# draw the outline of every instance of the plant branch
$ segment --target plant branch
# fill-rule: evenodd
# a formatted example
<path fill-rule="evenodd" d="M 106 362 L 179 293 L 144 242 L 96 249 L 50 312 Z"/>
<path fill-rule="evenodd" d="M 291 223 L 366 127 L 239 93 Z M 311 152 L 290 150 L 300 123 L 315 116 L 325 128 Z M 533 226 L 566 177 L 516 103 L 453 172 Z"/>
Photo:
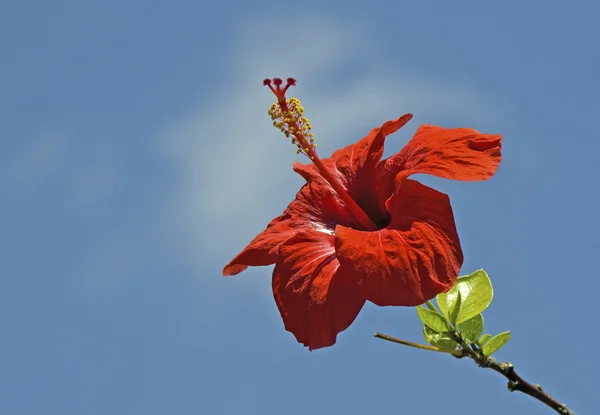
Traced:
<path fill-rule="evenodd" d="M 455 350 L 456 353 L 450 352 L 433 347 L 422 345 L 399 339 L 380 333 L 375 333 L 375 337 L 396 343 L 431 351 L 442 352 L 448 353 L 458 358 L 468 357 L 475 361 L 480 367 L 489 368 L 503 375 L 508 381 L 508 388 L 510 392 L 518 391 L 526 394 L 543 403 L 557 412 L 562 415 L 576 415 L 567 406 L 559 402 L 542 389 L 541 385 L 533 385 L 525 380 L 516 372 L 512 363 L 508 362 L 501 363 L 493 357 L 483 355 L 480 349 L 474 344 L 469 346 L 458 333 L 453 333 L 454 340 L 460 345 L 460 350 Z"/>
<path fill-rule="evenodd" d="M 516 372 L 512 363 L 508 362 L 501 363 L 493 357 L 485 357 L 477 359 L 466 352 L 466 354 L 478 363 L 482 367 L 491 369 L 503 375 L 508 381 L 507 387 L 510 392 L 518 391 L 526 394 L 538 400 L 553 409 L 558 413 L 562 415 L 576 415 L 567 406 L 559 402 L 542 389 L 540 385 L 533 385 L 525 380 Z"/>
<path fill-rule="evenodd" d="M 451 351 L 447 350 L 443 350 L 436 347 L 420 344 L 400 339 L 396 338 L 377 332 L 374 335 L 374 337 L 392 342 L 419 349 L 426 350 L 443 353 L 447 353 L 452 355 L 458 358 L 464 357 L 465 355 L 462 351 L 456 350 Z"/>

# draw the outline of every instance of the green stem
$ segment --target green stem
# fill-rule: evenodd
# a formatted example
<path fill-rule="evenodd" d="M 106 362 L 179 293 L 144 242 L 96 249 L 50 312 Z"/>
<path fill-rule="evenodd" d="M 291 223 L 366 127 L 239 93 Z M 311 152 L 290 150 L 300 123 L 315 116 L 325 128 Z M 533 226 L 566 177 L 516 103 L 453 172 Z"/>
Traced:
<path fill-rule="evenodd" d="M 419 349 L 437 352 L 450 354 L 454 356 L 459 358 L 464 356 L 463 352 L 459 350 L 443 350 L 432 346 L 420 344 L 396 338 L 386 335 L 382 333 L 376 332 L 374 335 L 374 337 L 392 342 Z"/>

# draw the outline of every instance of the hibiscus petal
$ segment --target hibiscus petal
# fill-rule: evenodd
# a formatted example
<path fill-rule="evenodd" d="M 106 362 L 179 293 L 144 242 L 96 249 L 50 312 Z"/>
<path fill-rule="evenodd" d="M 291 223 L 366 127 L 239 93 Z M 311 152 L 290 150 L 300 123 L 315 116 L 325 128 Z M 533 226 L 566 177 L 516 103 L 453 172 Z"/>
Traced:
<path fill-rule="evenodd" d="M 389 158 L 383 162 L 383 171 L 386 178 L 395 177 L 400 180 L 416 173 L 425 173 L 448 179 L 468 181 L 486 180 L 490 178 L 496 171 L 501 160 L 501 135 L 482 134 L 473 129 L 465 128 L 448 129 L 441 127 L 429 125 L 422 125 L 409 142 L 399 153 Z"/>
<path fill-rule="evenodd" d="M 387 121 L 380 127 L 374 128 L 368 135 L 357 142 L 335 151 L 330 158 L 322 159 L 324 165 L 344 187 L 350 195 L 371 219 L 382 224 L 387 222 L 388 214 L 383 208 L 382 202 L 374 195 L 378 194 L 377 166 L 383 154 L 385 138 L 397 131 L 411 120 L 412 114 L 408 113 L 394 120 Z M 318 168 L 313 164 L 294 163 L 294 170 L 305 178 L 307 182 L 312 181 L 326 183 L 319 172 Z M 391 192 L 391 185 L 389 192 L 383 199 L 386 200 Z"/>
<path fill-rule="evenodd" d="M 273 291 L 275 300 L 287 330 L 294 334 L 297 340 L 312 350 L 333 345 L 336 341 L 337 334 L 349 327 L 356 317 L 365 303 L 365 299 L 358 294 L 355 283 L 345 275 L 338 272 L 339 264 L 335 256 L 333 233 L 310 230 L 300 232 L 281 246 L 278 260 L 273 273 Z"/>
<path fill-rule="evenodd" d="M 463 257 L 448 196 L 412 180 L 404 180 L 391 199 L 390 208 L 391 220 L 387 228 L 373 232 L 364 232 L 341 226 L 336 227 L 335 249 L 340 265 L 339 272 L 358 282 L 360 290 L 366 299 L 380 306 L 413 306 L 421 304 L 453 286 L 463 261 Z"/>
<path fill-rule="evenodd" d="M 343 208 L 342 202 L 336 197 L 334 192 L 327 183 L 310 182 L 303 186 L 296 196 L 295 200 L 290 203 L 282 215 L 272 220 L 264 231 L 255 237 L 252 242 L 226 265 L 223 271 L 224 276 L 235 275 L 243 271 L 249 266 L 263 266 L 273 264 L 277 261 L 279 249 L 281 245 L 301 230 L 308 229 L 315 229 L 332 231 L 337 223 L 349 225 L 353 223 L 353 218 L 349 212 Z"/>
<path fill-rule="evenodd" d="M 237 255 L 223 268 L 223 276 L 229 276 L 238 274 L 243 271 L 249 266 L 264 266 L 272 264 L 276 262 L 277 254 L 280 246 L 297 232 L 297 227 L 302 226 L 302 222 L 297 222 L 293 220 L 293 216 L 286 210 L 284 214 L 272 220 L 264 231 L 258 235 Z"/>
<path fill-rule="evenodd" d="M 356 143 L 334 152 L 331 157 L 335 162 L 337 169 L 351 182 L 355 180 L 363 168 L 374 169 L 376 165 L 381 159 L 384 149 L 384 142 L 386 137 L 394 133 L 411 120 L 413 114 L 406 114 L 396 119 L 385 122 L 381 127 L 375 128 L 365 137 Z"/>

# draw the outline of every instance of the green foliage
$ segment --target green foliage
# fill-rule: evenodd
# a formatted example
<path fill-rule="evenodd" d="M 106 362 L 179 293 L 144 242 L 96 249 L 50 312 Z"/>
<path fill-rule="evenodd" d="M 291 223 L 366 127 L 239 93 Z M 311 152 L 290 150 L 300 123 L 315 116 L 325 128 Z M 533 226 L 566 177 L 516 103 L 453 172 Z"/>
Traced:
<path fill-rule="evenodd" d="M 493 297 L 493 291 L 490 279 L 484 270 L 479 270 L 467 276 L 459 277 L 456 283 L 448 292 L 439 294 L 436 298 L 439 307 L 444 316 L 452 320 L 457 309 L 458 310 L 454 320 L 453 324 L 460 324 L 476 316 L 485 310 L 489 305 Z"/>
<path fill-rule="evenodd" d="M 483 345 L 482 352 L 485 356 L 490 356 L 502 347 L 509 341 L 511 336 L 509 331 L 505 331 L 507 332 L 500 333 L 491 338 Z"/>
<path fill-rule="evenodd" d="M 481 347 L 482 346 L 491 338 L 491 335 L 489 334 L 485 334 L 479 338 L 478 343 Z"/>
<path fill-rule="evenodd" d="M 454 350 L 458 347 L 458 343 L 450 338 L 449 333 L 439 333 L 424 325 L 423 328 L 423 333 L 426 340 L 431 345 L 443 350 Z"/>
<path fill-rule="evenodd" d="M 493 297 L 493 290 L 490 279 L 484 270 L 479 270 L 467 276 L 459 277 L 455 285 L 446 293 L 439 294 L 436 298 L 439 307 L 439 311 L 430 300 L 425 303 L 426 307 L 420 306 L 416 307 L 418 315 L 423 324 L 423 334 L 428 343 L 442 350 L 448 351 L 463 348 L 471 348 L 470 344 L 477 344 L 479 349 L 473 347 L 471 353 L 477 350 L 485 356 L 489 356 L 505 345 L 510 338 L 510 332 L 501 333 L 493 337 L 489 334 L 482 335 L 484 327 L 484 319 L 481 313 L 489 306 Z"/>
<path fill-rule="evenodd" d="M 416 307 L 418 315 L 423 323 L 423 333 L 426 340 L 431 345 L 443 350 L 456 350 L 458 343 L 451 338 L 453 329 L 449 324 L 446 318 L 438 312 L 432 304 L 428 302 L 427 306 L 430 308 L 425 308 L 421 306 Z"/>
<path fill-rule="evenodd" d="M 462 296 L 460 291 L 458 291 L 458 294 L 456 299 L 449 308 L 448 313 L 448 317 L 450 322 L 454 327 L 457 323 L 457 320 L 461 310 L 462 302 Z"/>
<path fill-rule="evenodd" d="M 458 325 L 458 328 L 462 336 L 466 342 L 471 343 L 476 342 L 478 338 L 482 335 L 484 324 L 484 320 L 482 314 L 479 314 L 469 319 Z"/>
<path fill-rule="evenodd" d="M 447 322 L 446 318 L 437 312 L 424 308 L 421 306 L 416 306 L 417 312 L 420 319 L 424 325 L 430 328 L 434 331 L 439 333 L 446 332 L 450 331 L 451 329 Z"/>

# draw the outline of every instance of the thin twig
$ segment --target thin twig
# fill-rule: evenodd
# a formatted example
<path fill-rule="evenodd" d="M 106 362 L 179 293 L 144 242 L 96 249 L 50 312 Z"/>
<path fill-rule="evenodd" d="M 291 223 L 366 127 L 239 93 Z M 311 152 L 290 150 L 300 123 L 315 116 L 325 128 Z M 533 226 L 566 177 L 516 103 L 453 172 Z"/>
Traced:
<path fill-rule="evenodd" d="M 525 380 L 517 374 L 512 363 L 508 362 L 501 363 L 493 357 L 484 356 L 477 347 L 472 347 L 465 343 L 463 339 L 456 333 L 456 340 L 460 345 L 461 350 L 456 350 L 454 353 L 429 346 L 419 344 L 399 339 L 380 333 L 375 333 L 375 337 L 396 343 L 431 351 L 441 352 L 445 352 L 459 358 L 468 357 L 475 361 L 480 367 L 489 368 L 503 375 L 508 381 L 508 387 L 509 391 L 519 391 L 528 395 L 547 405 L 561 415 L 576 415 L 567 406 L 559 402 L 542 389 L 541 385 L 533 385 Z"/>
<path fill-rule="evenodd" d="M 432 351 L 437 352 L 450 354 L 456 357 L 461 358 L 465 356 L 462 351 L 458 350 L 443 350 L 433 346 L 425 345 L 412 342 L 396 338 L 377 332 L 374 335 L 374 337 L 396 343 L 408 346 L 419 349 Z"/>

